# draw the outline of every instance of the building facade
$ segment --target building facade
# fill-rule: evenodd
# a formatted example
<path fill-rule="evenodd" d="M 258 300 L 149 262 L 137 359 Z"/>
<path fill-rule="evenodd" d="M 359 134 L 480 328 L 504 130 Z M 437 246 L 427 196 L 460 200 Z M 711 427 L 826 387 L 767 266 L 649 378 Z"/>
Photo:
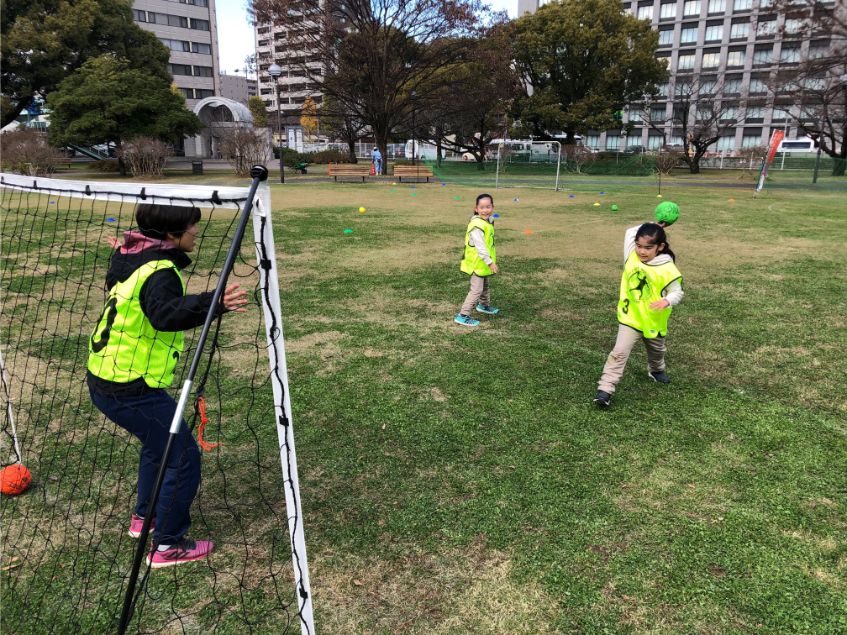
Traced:
<path fill-rule="evenodd" d="M 193 109 L 201 100 L 220 93 L 217 28 L 214 0 L 133 0 L 133 18 L 140 27 L 155 34 L 171 52 L 169 67 L 176 86 L 185 97 L 188 109 Z"/>
<path fill-rule="evenodd" d="M 246 105 L 250 97 L 258 95 L 257 81 L 241 75 L 230 75 L 222 72 L 219 77 L 219 82 L 220 88 L 219 95 L 224 98 L 242 103 Z"/>
<path fill-rule="evenodd" d="M 773 129 L 784 130 L 789 138 L 798 134 L 792 127 L 793 95 L 784 90 L 784 77 L 797 70 L 802 61 L 829 54 L 831 47 L 829 35 L 821 33 L 809 37 L 801 20 L 789 17 L 775 9 L 773 0 L 625 0 L 622 5 L 624 11 L 642 20 L 648 20 L 660 36 L 656 57 L 667 61 L 669 81 L 660 87 L 658 99 L 645 98 L 643 103 L 627 105 L 620 130 L 590 131 L 585 136 L 585 145 L 604 150 L 615 150 L 638 146 L 653 150 L 665 144 L 675 146 L 682 145 L 681 131 L 672 123 L 673 96 L 692 86 L 699 87 L 702 94 L 712 94 L 722 105 L 726 123 L 720 127 L 720 139 L 710 150 L 729 153 L 766 145 Z M 533 12 L 546 1 L 519 0 L 519 13 Z M 823 0 L 819 10 L 830 11 L 835 7 L 835 0 Z"/>

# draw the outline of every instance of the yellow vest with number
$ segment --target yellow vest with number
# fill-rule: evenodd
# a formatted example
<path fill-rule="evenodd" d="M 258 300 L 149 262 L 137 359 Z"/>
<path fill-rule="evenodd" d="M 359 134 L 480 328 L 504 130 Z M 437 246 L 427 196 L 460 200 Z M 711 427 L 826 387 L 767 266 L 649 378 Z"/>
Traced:
<path fill-rule="evenodd" d="M 140 302 L 140 296 L 143 285 L 154 272 L 172 268 L 177 274 L 185 293 L 185 284 L 175 264 L 169 260 L 158 260 L 146 263 L 138 268 L 124 281 L 117 283 L 110 289 L 107 301 L 100 319 L 89 341 L 88 371 L 102 379 L 118 383 L 126 383 L 142 378 L 151 388 L 166 388 L 172 383 L 175 368 L 184 346 L 184 336 L 182 331 L 166 332 L 156 330 L 144 314 Z"/>
<path fill-rule="evenodd" d="M 493 275 L 490 268 L 479 255 L 476 249 L 470 242 L 470 234 L 473 229 L 477 228 L 482 230 L 484 234 L 484 243 L 494 264 L 496 261 L 496 250 L 494 238 L 494 228 L 492 224 L 478 216 L 474 216 L 469 223 L 466 232 L 464 254 L 460 265 L 461 271 L 469 275 L 474 274 L 482 277 Z"/>
<path fill-rule="evenodd" d="M 667 323 L 672 310 L 671 306 L 660 310 L 651 309 L 648 305 L 663 298 L 662 293 L 672 281 L 683 279 L 673 260 L 659 265 L 651 265 L 642 263 L 634 249 L 629 255 L 625 264 L 620 287 L 620 297 L 617 309 L 617 316 L 620 323 L 641 331 L 644 337 L 650 339 L 667 334 Z"/>

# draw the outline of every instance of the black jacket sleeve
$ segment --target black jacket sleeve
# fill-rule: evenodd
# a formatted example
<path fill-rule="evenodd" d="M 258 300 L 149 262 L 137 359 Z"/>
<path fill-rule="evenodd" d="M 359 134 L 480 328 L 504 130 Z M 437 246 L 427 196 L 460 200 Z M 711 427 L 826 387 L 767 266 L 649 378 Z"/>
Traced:
<path fill-rule="evenodd" d="M 195 328 L 203 324 L 212 300 L 213 292 L 206 292 L 195 295 L 183 295 L 182 287 L 178 274 L 172 269 L 163 269 L 152 274 L 143 285 L 140 295 L 140 301 L 143 312 L 157 331 L 174 332 Z M 223 312 L 223 307 L 219 307 L 215 315 Z"/>

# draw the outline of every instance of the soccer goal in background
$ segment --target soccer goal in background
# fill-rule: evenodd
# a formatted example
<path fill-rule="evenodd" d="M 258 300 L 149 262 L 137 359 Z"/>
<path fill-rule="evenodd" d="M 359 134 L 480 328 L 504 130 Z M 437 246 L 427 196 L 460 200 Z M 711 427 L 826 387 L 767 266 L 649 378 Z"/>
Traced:
<path fill-rule="evenodd" d="M 0 632 L 31 633 L 58 632 L 115 633 L 124 601 L 132 593 L 130 632 L 314 633 L 314 629 L 280 307 L 269 189 L 256 174 L 251 188 L 84 182 L 0 174 L 0 348 L 4 373 L 0 455 L 4 466 L 27 465 L 33 484 L 22 494 L 0 498 L 2 532 Z M 202 355 L 184 415 L 190 427 L 204 428 L 202 483 L 192 511 L 192 536 L 215 539 L 217 549 L 208 559 L 177 567 L 151 570 L 143 563 L 136 586 L 130 588 L 135 541 L 126 534 L 134 500 L 140 444 L 91 406 L 85 379 L 89 337 L 104 308 L 106 274 L 114 242 L 133 226 L 135 206 L 141 202 L 193 205 L 203 211 L 191 265 L 183 273 L 189 293 L 215 290 L 243 210 L 250 208 L 254 239 L 238 246 L 229 280 L 248 290 L 252 301 L 247 311 L 215 322 L 204 347 L 198 345 L 199 329 L 185 332 L 185 348 L 173 387 L 177 391 L 198 347 Z"/>

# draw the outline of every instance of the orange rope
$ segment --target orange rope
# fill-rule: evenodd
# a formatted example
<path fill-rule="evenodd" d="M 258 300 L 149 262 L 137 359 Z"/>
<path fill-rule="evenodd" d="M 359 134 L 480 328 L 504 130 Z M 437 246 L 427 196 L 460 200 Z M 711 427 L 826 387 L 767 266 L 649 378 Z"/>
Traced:
<path fill-rule="evenodd" d="M 200 417 L 200 423 L 197 429 L 197 439 L 199 444 L 203 451 L 207 452 L 213 450 L 222 444 L 220 443 L 212 443 L 206 442 L 203 438 L 205 427 L 209 420 L 208 419 L 206 411 L 206 404 L 205 397 L 202 395 L 197 398 L 197 407 Z"/>

